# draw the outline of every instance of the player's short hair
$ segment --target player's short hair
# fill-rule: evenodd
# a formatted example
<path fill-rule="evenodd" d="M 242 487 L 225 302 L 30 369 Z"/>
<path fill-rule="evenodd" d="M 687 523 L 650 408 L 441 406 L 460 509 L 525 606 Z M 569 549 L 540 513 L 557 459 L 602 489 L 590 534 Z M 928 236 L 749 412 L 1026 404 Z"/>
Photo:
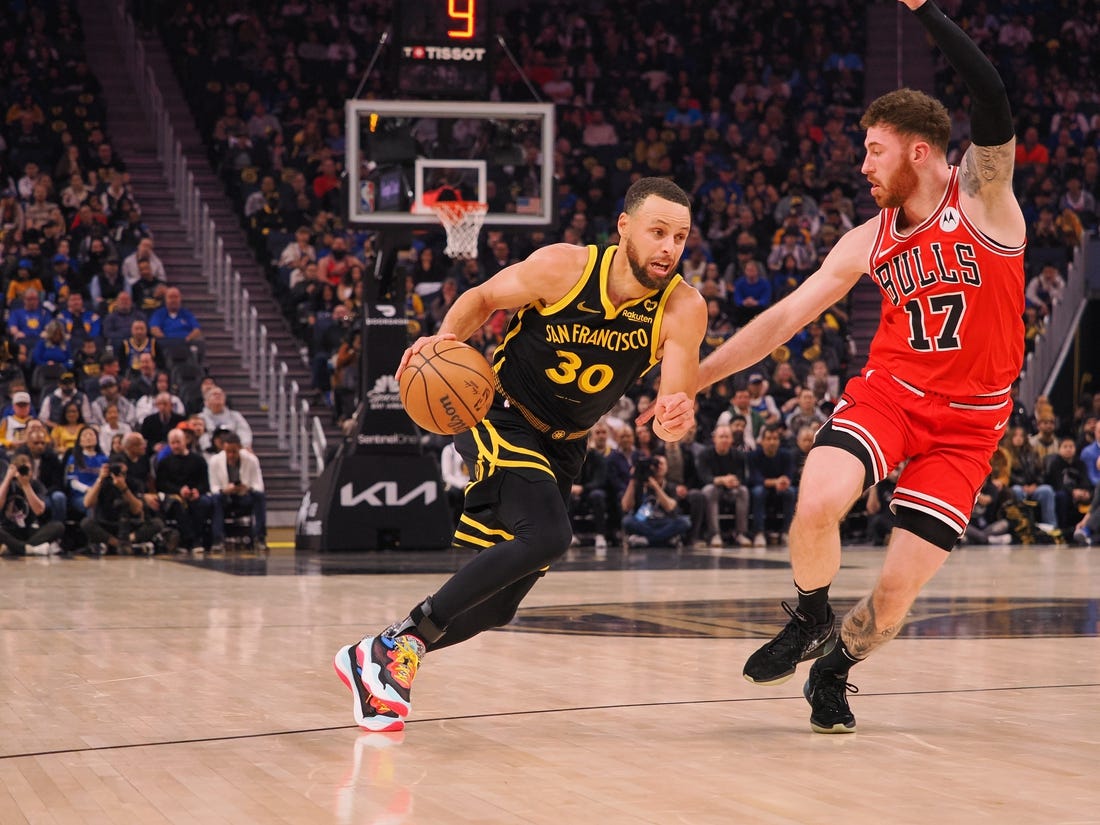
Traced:
<path fill-rule="evenodd" d="M 690 210 L 691 202 L 689 195 L 679 186 L 668 179 L 657 177 L 643 177 L 633 183 L 626 192 L 623 211 L 629 214 L 633 214 L 649 196 L 656 196 L 665 200 L 685 206 Z"/>
<path fill-rule="evenodd" d="M 860 121 L 860 125 L 865 129 L 875 126 L 889 126 L 903 136 L 919 137 L 947 154 L 951 130 L 950 117 L 944 104 L 922 92 L 904 88 L 880 96 L 870 104 Z"/>

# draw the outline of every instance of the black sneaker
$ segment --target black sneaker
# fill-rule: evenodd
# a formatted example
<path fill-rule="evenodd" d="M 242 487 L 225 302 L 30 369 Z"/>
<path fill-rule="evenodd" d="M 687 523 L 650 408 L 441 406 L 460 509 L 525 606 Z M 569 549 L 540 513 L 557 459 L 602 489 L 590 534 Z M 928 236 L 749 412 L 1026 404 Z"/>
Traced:
<path fill-rule="evenodd" d="M 744 666 L 743 673 L 745 679 L 756 684 L 773 685 L 781 684 L 793 676 L 798 663 L 822 656 L 832 650 L 837 638 L 835 615 L 830 606 L 827 621 L 821 624 L 814 624 L 811 619 L 799 610 L 794 609 L 784 601 L 781 606 L 791 617 L 784 629 L 769 642 L 751 655 Z"/>
<path fill-rule="evenodd" d="M 804 686 L 803 693 L 811 708 L 810 724 L 813 732 L 829 734 L 855 733 L 856 721 L 849 707 L 847 696 L 849 692 L 853 694 L 858 693 L 858 687 L 847 682 L 846 676 L 820 669 L 820 662 L 816 662 L 811 668 L 809 676 Z"/>

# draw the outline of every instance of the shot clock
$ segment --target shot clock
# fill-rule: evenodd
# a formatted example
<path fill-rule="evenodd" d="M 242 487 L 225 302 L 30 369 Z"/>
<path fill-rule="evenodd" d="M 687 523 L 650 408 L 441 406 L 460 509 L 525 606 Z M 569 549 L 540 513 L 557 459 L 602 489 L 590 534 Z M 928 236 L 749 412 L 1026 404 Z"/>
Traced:
<path fill-rule="evenodd" d="M 398 97 L 484 100 L 488 94 L 491 68 L 489 0 L 401 0 L 395 4 L 395 35 L 394 84 Z"/>

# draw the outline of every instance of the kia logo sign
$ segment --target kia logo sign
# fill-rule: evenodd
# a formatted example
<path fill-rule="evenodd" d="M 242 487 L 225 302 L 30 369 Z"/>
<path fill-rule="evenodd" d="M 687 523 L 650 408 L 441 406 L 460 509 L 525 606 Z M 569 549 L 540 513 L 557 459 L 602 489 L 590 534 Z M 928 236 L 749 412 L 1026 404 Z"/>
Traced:
<path fill-rule="evenodd" d="M 349 508 L 364 503 L 372 507 L 402 507 L 419 498 L 423 498 L 423 504 L 428 505 L 435 501 L 438 496 L 437 482 L 427 481 L 415 487 L 403 495 L 400 496 L 398 483 L 393 481 L 379 481 L 357 494 L 350 482 L 340 488 L 340 505 Z"/>

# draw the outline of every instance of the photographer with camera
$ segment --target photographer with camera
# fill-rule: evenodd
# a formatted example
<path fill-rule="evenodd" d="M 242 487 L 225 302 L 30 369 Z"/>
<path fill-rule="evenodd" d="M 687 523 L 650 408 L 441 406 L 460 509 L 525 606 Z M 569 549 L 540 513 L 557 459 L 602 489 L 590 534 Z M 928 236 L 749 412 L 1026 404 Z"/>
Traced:
<path fill-rule="evenodd" d="M 46 488 L 32 477 L 30 457 L 24 454 L 17 454 L 9 465 L 0 484 L 0 542 L 7 546 L 9 555 L 49 555 L 61 551 L 58 542 L 64 532 L 64 523 L 51 520 L 46 501 L 47 495 Z"/>
<path fill-rule="evenodd" d="M 644 547 L 652 545 L 668 545 L 679 547 L 691 529 L 691 521 L 689 517 L 680 513 L 675 496 L 675 488 L 667 479 L 668 467 L 666 458 L 662 454 L 649 457 L 639 457 L 635 463 L 632 476 L 622 497 L 621 504 L 624 513 L 623 532 L 629 547 Z"/>
<path fill-rule="evenodd" d="M 153 538 L 163 530 L 163 523 L 156 519 L 144 518 L 145 507 L 142 497 L 143 492 L 138 483 L 128 477 L 128 466 L 116 453 L 109 463 L 102 465 L 95 481 L 85 494 L 84 505 L 90 514 L 81 521 L 81 528 L 91 545 L 99 550 L 105 545 L 121 554 L 127 554 L 134 548 L 146 555 L 152 555 L 154 549 Z"/>

